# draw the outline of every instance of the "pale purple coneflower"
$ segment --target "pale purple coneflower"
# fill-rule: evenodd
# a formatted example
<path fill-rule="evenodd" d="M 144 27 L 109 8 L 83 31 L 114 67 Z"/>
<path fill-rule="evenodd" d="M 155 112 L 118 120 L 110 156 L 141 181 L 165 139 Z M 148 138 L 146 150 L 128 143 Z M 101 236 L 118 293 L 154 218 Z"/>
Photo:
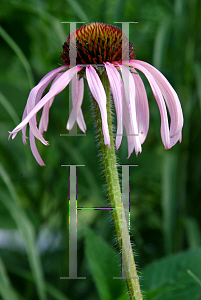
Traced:
<path fill-rule="evenodd" d="M 102 121 L 102 127 L 104 138 L 104 142 L 110 149 L 110 139 L 107 119 L 106 100 L 106 94 L 99 76 L 100 73 L 106 72 L 109 81 L 111 92 L 113 96 L 117 119 L 116 149 L 118 149 L 122 140 L 123 126 L 125 127 L 128 144 L 128 158 L 135 148 L 136 155 L 142 151 L 141 146 L 146 138 L 149 126 L 149 109 L 146 91 L 142 80 L 137 70 L 142 71 L 148 80 L 158 105 L 161 118 L 161 136 L 165 149 L 169 149 L 179 141 L 181 141 L 183 122 L 183 115 L 179 99 L 175 91 L 167 80 L 156 68 L 145 62 L 135 59 L 133 47 L 131 43 L 127 43 L 130 51 L 130 60 L 125 60 L 122 51 L 122 31 L 118 28 L 111 25 L 107 25 L 98 23 L 91 23 L 78 29 L 70 36 L 76 41 L 77 51 L 76 66 L 69 68 L 70 63 L 69 54 L 69 36 L 64 44 L 61 59 L 65 64 L 47 74 L 30 92 L 21 122 L 12 132 L 9 132 L 13 140 L 20 129 L 22 132 L 24 145 L 26 142 L 26 126 L 29 122 L 29 137 L 31 150 L 36 160 L 41 166 L 45 165 L 37 149 L 35 142 L 35 137 L 45 145 L 49 145 L 43 136 L 43 132 L 47 130 L 49 119 L 49 110 L 53 102 L 55 96 L 61 92 L 70 82 L 72 86 L 72 97 L 73 107 L 67 123 L 67 129 L 71 130 L 76 121 L 80 129 L 85 133 L 86 127 L 81 107 L 83 99 L 84 89 L 84 83 L 83 78 L 86 78 L 90 90 L 92 95 L 99 105 Z M 43 106 L 43 111 L 40 120 L 39 127 L 37 127 L 36 114 Z M 43 97 L 43 93 L 52 80 L 53 80 L 48 93 Z M 166 105 L 168 109 L 171 121 L 170 128 L 169 125 Z M 102 63 L 103 67 L 99 67 Z"/>

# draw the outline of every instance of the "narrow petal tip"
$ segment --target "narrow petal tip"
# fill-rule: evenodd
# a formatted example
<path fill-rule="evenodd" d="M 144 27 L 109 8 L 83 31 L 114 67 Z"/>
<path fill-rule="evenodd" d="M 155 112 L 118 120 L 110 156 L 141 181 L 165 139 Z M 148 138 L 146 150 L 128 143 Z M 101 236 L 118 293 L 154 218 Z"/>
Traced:
<path fill-rule="evenodd" d="M 70 128 L 70 125 L 68 120 L 66 127 L 66 129 L 70 131 L 72 128 Z"/>
<path fill-rule="evenodd" d="M 116 149 L 118 150 L 120 146 L 119 143 L 118 145 L 116 141 Z"/>
<path fill-rule="evenodd" d="M 142 149 L 137 150 L 135 151 L 137 158 L 138 156 L 138 154 L 142 152 Z"/>
<path fill-rule="evenodd" d="M 23 144 L 26 145 L 27 143 L 26 139 L 28 139 L 28 137 L 24 136 L 23 137 Z"/>
<path fill-rule="evenodd" d="M 12 140 L 16 137 L 17 133 L 15 133 L 12 131 L 13 132 L 8 131 L 9 135 L 8 139 L 9 141 L 12 135 Z"/>
<path fill-rule="evenodd" d="M 8 137 L 8 141 L 9 141 L 12 134 L 12 132 L 8 131 L 9 135 Z"/>
<path fill-rule="evenodd" d="M 110 144 L 111 143 L 107 144 L 107 148 L 110 149 Z"/>

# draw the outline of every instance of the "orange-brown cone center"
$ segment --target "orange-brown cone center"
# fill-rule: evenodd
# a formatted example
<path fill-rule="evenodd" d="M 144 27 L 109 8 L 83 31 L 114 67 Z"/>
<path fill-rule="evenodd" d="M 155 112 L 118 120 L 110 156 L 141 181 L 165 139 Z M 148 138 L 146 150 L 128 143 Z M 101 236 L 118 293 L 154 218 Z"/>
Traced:
<path fill-rule="evenodd" d="M 126 54 L 128 52 L 122 53 L 122 38 L 123 36 L 124 49 L 127 49 L 129 46 L 130 59 L 134 59 L 135 57 L 133 46 L 129 41 L 127 37 L 122 33 L 121 29 L 111 25 L 107 25 L 102 23 L 91 23 L 78 28 L 75 33 L 74 31 L 71 35 L 72 50 L 76 52 L 76 45 L 77 47 L 77 51 L 76 64 L 103 64 L 103 62 L 112 62 L 117 61 L 118 63 L 122 63 L 122 60 L 127 59 Z M 63 46 L 63 53 L 61 53 L 61 61 L 66 64 L 70 66 L 69 48 L 70 38 L 70 34 L 66 40 Z"/>

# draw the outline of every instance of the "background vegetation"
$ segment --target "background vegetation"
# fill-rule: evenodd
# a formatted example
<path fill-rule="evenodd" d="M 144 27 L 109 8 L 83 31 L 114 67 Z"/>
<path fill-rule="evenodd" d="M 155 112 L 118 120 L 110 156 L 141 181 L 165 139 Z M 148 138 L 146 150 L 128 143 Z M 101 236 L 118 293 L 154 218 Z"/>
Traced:
<path fill-rule="evenodd" d="M 150 126 L 148 136 L 143 146 L 143 152 L 137 157 L 133 153 L 128 161 L 126 137 L 117 153 L 121 164 L 138 164 L 137 168 L 130 168 L 131 229 L 133 241 L 145 299 L 201 300 L 201 234 L 200 230 L 201 194 L 201 151 L 200 147 L 201 133 L 201 34 L 201 2 L 197 0 L 156 0 L 152 1 L 138 0 L 98 0 L 94 1 L 80 0 L 46 0 L 42 1 L 2 0 L 0 4 L 0 43 L 0 217 L 0 295 L 2 300 L 37 299 L 55 299 L 59 300 L 94 299 L 128 299 L 125 281 L 113 280 L 113 276 L 119 276 L 120 264 L 110 212 L 106 211 L 78 211 L 78 276 L 88 277 L 86 280 L 60 280 L 60 277 L 68 277 L 68 189 L 69 174 L 68 170 L 59 164 L 82 164 L 86 166 L 78 169 L 78 206 L 107 206 L 107 200 L 103 176 L 97 147 L 90 101 L 86 84 L 83 106 L 83 111 L 87 127 L 87 136 L 73 137 L 59 135 L 67 133 L 65 127 L 69 115 L 68 88 L 56 97 L 50 112 L 50 123 L 45 138 L 50 141 L 50 146 L 46 147 L 39 142 L 37 146 L 47 166 L 42 168 L 36 162 L 28 145 L 24 146 L 19 135 L 12 141 L 8 141 L 8 131 L 12 130 L 19 122 L 30 90 L 46 74 L 60 64 L 60 53 L 65 39 L 69 32 L 69 25 L 59 23 L 63 21 L 90 22 L 94 21 L 112 24 L 116 21 L 138 21 L 138 24 L 130 24 L 130 38 L 136 50 L 136 57 L 153 65 L 165 75 L 177 92 L 182 105 L 184 116 L 183 140 L 170 150 L 165 151 L 160 136 L 160 117 L 157 105 L 146 79 L 143 77 L 149 98 L 150 114 Z"/>

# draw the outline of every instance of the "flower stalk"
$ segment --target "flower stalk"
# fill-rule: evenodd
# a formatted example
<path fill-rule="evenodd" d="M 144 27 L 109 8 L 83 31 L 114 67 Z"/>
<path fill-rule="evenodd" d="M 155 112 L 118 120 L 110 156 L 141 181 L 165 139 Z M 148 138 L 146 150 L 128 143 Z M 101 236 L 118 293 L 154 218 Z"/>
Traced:
<path fill-rule="evenodd" d="M 107 117 L 110 139 L 110 148 L 108 149 L 107 145 L 104 144 L 104 138 L 102 130 L 102 123 L 100 110 L 96 101 L 92 96 L 92 101 L 97 132 L 102 161 L 106 183 L 109 201 L 111 207 L 115 207 L 116 209 L 112 210 L 113 221 L 118 242 L 119 248 L 122 254 L 122 263 L 124 272 L 124 276 L 126 277 L 127 286 L 129 294 L 131 300 L 141 300 L 142 296 L 138 277 L 131 245 L 129 235 L 126 218 L 124 212 L 122 205 L 122 198 L 118 175 L 116 158 L 114 145 L 113 132 L 112 118 L 111 111 L 111 103 L 110 86 L 107 75 L 103 72 L 102 74 L 99 74 L 102 83 L 106 93 L 107 101 Z M 121 207 L 123 209 L 117 209 Z"/>

